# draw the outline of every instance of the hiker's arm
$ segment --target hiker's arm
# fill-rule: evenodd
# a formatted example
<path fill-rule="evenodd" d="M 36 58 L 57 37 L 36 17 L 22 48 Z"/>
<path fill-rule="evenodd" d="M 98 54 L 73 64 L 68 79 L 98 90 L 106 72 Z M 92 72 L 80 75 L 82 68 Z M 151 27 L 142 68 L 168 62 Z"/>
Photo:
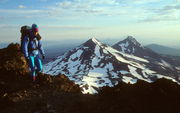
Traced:
<path fill-rule="evenodd" d="M 22 47 L 25 58 L 28 58 L 29 54 L 28 53 L 28 45 L 29 41 L 27 36 L 25 37 L 24 37 L 22 45 Z"/>
<path fill-rule="evenodd" d="M 40 40 L 38 40 L 38 47 L 40 52 L 42 56 L 45 56 L 45 53 L 42 45 L 42 41 Z"/>

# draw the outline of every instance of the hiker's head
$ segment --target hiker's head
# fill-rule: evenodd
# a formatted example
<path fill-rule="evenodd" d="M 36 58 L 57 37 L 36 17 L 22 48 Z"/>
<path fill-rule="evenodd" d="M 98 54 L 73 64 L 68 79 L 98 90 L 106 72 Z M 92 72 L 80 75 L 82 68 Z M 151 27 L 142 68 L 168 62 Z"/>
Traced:
<path fill-rule="evenodd" d="M 37 35 L 39 30 L 37 24 L 32 24 L 32 30 L 35 35 Z"/>

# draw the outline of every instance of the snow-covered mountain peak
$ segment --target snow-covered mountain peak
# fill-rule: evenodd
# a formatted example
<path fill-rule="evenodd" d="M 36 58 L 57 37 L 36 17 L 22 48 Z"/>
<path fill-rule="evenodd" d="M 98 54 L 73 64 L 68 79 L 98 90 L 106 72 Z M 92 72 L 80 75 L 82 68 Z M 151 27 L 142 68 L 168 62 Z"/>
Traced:
<path fill-rule="evenodd" d="M 144 48 L 136 39 L 131 36 L 128 36 L 127 38 L 119 42 L 112 46 L 114 48 L 118 50 L 118 51 L 122 51 L 124 53 L 131 54 L 135 55 L 136 51 L 140 49 L 144 49 Z"/>
<path fill-rule="evenodd" d="M 79 84 L 83 91 L 83 93 L 89 93 L 93 94 L 98 92 L 98 89 L 104 86 L 108 86 L 112 87 L 118 83 L 119 82 L 134 83 L 139 79 L 146 81 L 151 82 L 159 78 L 166 77 L 174 80 L 174 79 L 167 76 L 171 75 L 172 76 L 176 74 L 175 72 L 168 68 L 171 67 L 165 62 L 161 63 L 162 61 L 158 63 L 154 62 L 152 62 L 143 57 L 139 57 L 121 52 L 109 46 L 102 43 L 96 39 L 95 38 L 91 38 L 86 42 L 79 46 L 67 52 L 62 56 L 57 57 L 55 60 L 50 62 L 44 66 L 44 73 L 50 74 L 53 75 L 63 74 L 69 77 L 69 79 L 74 81 L 75 83 Z M 167 65 L 169 66 L 164 66 Z"/>
<path fill-rule="evenodd" d="M 90 39 L 83 44 L 82 43 L 83 46 L 92 47 L 94 48 L 97 44 L 99 46 L 103 45 L 100 41 L 95 38 L 92 38 Z"/>
<path fill-rule="evenodd" d="M 96 44 L 97 45 L 101 46 L 102 44 L 100 41 L 93 37 L 94 38 L 89 39 L 93 41 L 92 42 Z"/>

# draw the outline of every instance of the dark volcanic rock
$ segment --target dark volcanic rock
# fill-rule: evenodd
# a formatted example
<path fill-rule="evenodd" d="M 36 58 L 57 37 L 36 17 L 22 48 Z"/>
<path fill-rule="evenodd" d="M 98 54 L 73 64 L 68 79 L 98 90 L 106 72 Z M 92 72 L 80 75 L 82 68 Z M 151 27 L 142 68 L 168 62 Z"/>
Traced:
<path fill-rule="evenodd" d="M 43 101 L 50 98 L 52 96 L 56 96 L 62 93 L 74 93 L 78 94 L 81 92 L 79 86 L 75 84 L 71 81 L 64 75 L 53 76 L 45 74 L 40 73 L 37 77 L 37 82 L 33 83 L 29 74 L 27 62 L 20 51 L 20 46 L 17 44 L 10 44 L 8 47 L 0 50 L 0 59 L 1 57 L 0 66 L 0 112 L 3 113 L 13 113 L 11 112 L 18 113 L 24 112 L 29 113 L 31 113 L 30 109 L 34 109 L 37 103 L 42 103 L 38 101 Z M 22 103 L 27 106 L 22 107 Z M 38 109 L 41 109 L 41 105 L 40 108 Z M 28 104 L 31 103 L 31 105 Z"/>
<path fill-rule="evenodd" d="M 7 48 L 1 49 L 0 50 L 0 60 L 1 58 L 0 62 L 1 66 L 0 64 L 0 72 L 3 73 L 9 73 L 14 72 L 14 74 L 23 74 L 27 72 L 28 72 L 27 64 L 25 59 L 22 53 L 21 53 L 19 44 L 10 44 Z"/>
<path fill-rule="evenodd" d="M 178 107 L 180 103 L 180 86 L 177 84 L 172 82 L 172 81 L 165 79 L 160 79 L 153 83 L 147 83 L 143 81 L 139 80 L 135 85 L 129 84 L 121 83 L 116 86 L 112 88 L 106 87 L 104 87 L 99 95 L 101 98 L 100 100 L 102 104 L 105 103 L 109 103 L 110 107 L 104 110 L 107 111 L 112 112 L 139 113 L 169 113 L 173 112 L 177 113 L 179 112 Z M 107 107 L 109 106 L 104 105 Z"/>

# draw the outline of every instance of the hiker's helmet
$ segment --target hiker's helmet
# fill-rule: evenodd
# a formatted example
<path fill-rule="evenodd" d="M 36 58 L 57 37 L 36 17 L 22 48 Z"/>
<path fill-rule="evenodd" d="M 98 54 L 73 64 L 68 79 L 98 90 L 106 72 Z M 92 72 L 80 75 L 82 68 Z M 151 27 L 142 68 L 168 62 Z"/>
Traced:
<path fill-rule="evenodd" d="M 34 32 L 38 32 L 39 30 L 37 24 L 32 24 L 32 29 Z"/>

